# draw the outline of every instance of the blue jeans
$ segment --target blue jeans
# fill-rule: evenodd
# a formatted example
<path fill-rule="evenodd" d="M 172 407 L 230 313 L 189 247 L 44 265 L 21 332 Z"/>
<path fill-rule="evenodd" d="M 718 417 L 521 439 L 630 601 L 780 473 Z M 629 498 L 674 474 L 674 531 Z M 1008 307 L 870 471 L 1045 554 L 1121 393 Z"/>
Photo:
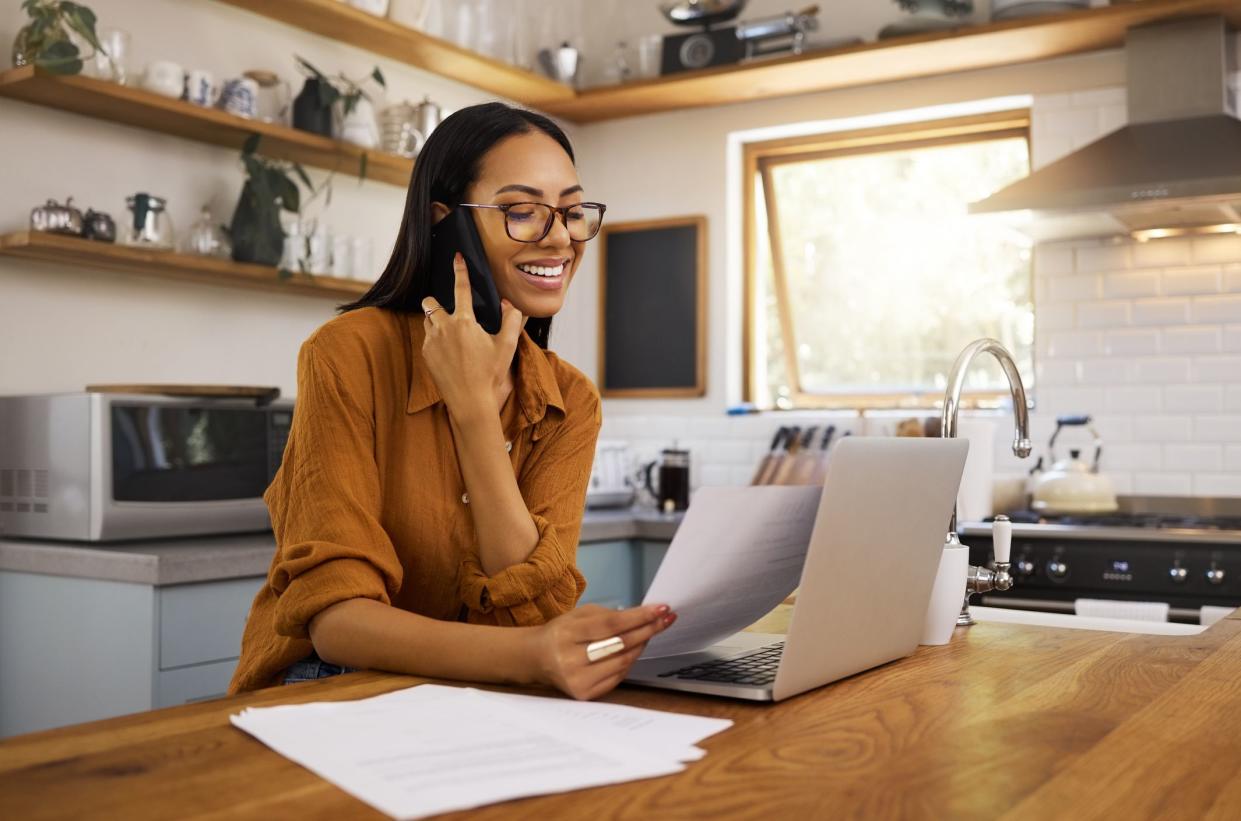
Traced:
<path fill-rule="evenodd" d="M 309 656 L 291 665 L 286 669 L 282 684 L 287 684 L 310 681 L 356 671 L 356 668 L 331 664 L 320 659 L 313 650 Z"/>

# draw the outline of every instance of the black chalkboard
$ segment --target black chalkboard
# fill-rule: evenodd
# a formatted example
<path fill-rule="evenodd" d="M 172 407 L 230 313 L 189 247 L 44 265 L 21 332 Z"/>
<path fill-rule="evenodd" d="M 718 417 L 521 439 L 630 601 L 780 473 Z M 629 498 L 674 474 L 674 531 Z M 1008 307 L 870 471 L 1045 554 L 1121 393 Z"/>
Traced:
<path fill-rule="evenodd" d="M 654 221 L 605 225 L 601 234 L 599 380 L 601 395 L 615 397 L 701 396 L 705 394 L 706 286 L 706 217 L 695 216 Z"/>

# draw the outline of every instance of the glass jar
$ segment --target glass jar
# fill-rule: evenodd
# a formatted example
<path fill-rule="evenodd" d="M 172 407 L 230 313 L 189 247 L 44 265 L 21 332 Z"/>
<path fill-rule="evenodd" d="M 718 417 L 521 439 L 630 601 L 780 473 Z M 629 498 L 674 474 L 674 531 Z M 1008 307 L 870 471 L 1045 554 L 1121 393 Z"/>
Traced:
<path fill-rule="evenodd" d="M 199 218 L 193 223 L 183 241 L 182 248 L 183 253 L 220 258 L 231 258 L 231 242 L 221 226 L 216 223 L 209 208 L 205 206 L 201 209 Z"/>

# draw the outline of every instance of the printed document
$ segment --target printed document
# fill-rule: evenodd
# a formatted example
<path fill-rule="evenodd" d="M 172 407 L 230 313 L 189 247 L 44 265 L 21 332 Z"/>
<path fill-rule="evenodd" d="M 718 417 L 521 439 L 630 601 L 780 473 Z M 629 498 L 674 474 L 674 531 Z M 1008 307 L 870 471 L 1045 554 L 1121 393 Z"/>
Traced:
<path fill-rule="evenodd" d="M 641 658 L 655 658 L 701 650 L 740 631 L 764 616 L 796 589 L 800 579 L 822 492 L 820 486 L 750 486 L 742 487 L 704 487 L 697 491 L 645 597 L 644 604 L 668 604 L 678 616 L 676 623 L 649 641 Z"/>
<path fill-rule="evenodd" d="M 393 818 L 410 819 L 522 797 L 630 781 L 674 773 L 705 753 L 695 743 L 730 726 L 732 722 L 614 705 L 486 692 L 473 689 L 426 684 L 358 701 L 328 702 L 246 709 L 231 718 L 232 723 L 276 751 Z"/>

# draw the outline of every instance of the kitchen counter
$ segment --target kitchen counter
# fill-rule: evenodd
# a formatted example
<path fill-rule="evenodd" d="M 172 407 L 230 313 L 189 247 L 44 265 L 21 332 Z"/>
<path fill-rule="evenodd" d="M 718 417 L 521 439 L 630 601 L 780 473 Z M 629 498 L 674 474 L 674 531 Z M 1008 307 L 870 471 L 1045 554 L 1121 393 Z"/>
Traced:
<path fill-rule="evenodd" d="M 159 586 L 261 576 L 267 573 L 275 546 L 273 533 L 262 533 L 125 542 L 105 545 L 10 539 L 0 539 L 0 571 L 8 571 L 154 585 Z M 583 520 L 581 542 L 639 539 L 670 541 L 681 518 L 680 514 L 668 515 L 646 510 L 586 511 Z"/>
<path fill-rule="evenodd" d="M 894 817 L 958 818 L 1241 817 L 1241 615 L 1236 613 L 1197 636 L 1169 637 L 985 623 L 958 629 L 953 641 L 779 704 L 768 705 L 622 687 L 604 701 L 733 719 L 735 726 L 701 743 L 709 754 L 673 776 L 499 804 L 443 817 L 464 819 Z M 228 716 L 246 706 L 359 698 L 421 683 L 419 678 L 367 672 L 18 737 L 0 743 L 0 795 L 14 818 L 109 817 L 143 818 L 198 816 L 380 818 L 376 812 L 229 725 Z M 768 616 L 768 629 L 788 620 L 786 610 Z"/>

